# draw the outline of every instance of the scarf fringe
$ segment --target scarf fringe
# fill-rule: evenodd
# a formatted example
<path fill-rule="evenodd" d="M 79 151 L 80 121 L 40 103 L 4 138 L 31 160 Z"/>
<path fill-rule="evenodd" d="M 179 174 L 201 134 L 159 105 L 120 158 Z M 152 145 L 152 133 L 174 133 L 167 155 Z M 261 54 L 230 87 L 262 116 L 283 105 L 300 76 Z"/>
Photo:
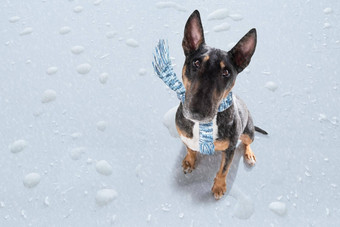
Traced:
<path fill-rule="evenodd" d="M 200 153 L 206 155 L 212 155 L 216 152 L 215 151 L 214 143 L 210 142 L 208 143 L 200 143 Z"/>

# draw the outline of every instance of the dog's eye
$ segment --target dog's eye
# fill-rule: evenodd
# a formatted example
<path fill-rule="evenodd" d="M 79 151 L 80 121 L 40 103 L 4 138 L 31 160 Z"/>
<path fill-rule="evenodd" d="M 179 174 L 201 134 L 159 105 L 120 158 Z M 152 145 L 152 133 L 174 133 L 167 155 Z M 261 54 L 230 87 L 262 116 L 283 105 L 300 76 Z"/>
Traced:
<path fill-rule="evenodd" d="M 222 74 L 223 77 L 229 77 L 230 75 L 229 71 L 227 69 L 223 69 Z"/>
<path fill-rule="evenodd" d="M 196 68 L 200 68 L 201 63 L 200 62 L 199 60 L 194 60 L 193 62 L 193 66 Z"/>

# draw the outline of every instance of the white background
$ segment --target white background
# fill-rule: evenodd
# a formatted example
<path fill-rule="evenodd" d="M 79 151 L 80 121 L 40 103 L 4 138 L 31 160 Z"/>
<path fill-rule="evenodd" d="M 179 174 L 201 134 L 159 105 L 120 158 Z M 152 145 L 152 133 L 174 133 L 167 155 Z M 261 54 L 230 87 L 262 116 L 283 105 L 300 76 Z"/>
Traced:
<path fill-rule="evenodd" d="M 340 27 L 340 1 L 270 1 L 180 1 L 174 4 L 165 4 L 153 1 L 111 1 L 107 0 L 69 1 L 17 1 L 1 1 L 0 15 L 0 226 L 248 226 L 340 226 L 340 177 L 339 172 L 340 155 L 339 125 L 340 95 L 339 91 Z M 240 74 L 233 91 L 247 103 L 256 124 L 269 132 L 269 136 L 257 135 L 252 147 L 257 157 L 257 165 L 247 172 L 241 159 L 231 193 L 216 202 L 210 191 L 219 165 L 219 155 L 212 157 L 199 157 L 197 169 L 190 175 L 183 175 L 180 163 L 185 154 L 181 141 L 170 136 L 162 121 L 164 114 L 179 102 L 176 97 L 152 72 L 152 53 L 159 38 L 168 39 L 175 70 L 180 76 L 184 57 L 181 44 L 185 22 L 194 9 L 200 9 L 207 45 L 227 50 L 254 26 L 258 33 L 258 45 L 248 70 Z M 111 189 L 117 192 L 114 200 L 103 206 L 96 204 L 96 193 L 102 189 Z M 230 15 L 237 14 L 241 20 L 233 20 L 230 16 L 220 20 L 208 20 L 208 15 L 221 8 L 228 9 Z M 40 174 L 40 180 L 34 188 L 24 187 L 24 177 L 31 172 Z M 96 162 L 105 159 L 112 167 L 112 174 L 107 176 L 96 171 Z M 286 206 L 284 215 L 278 215 L 268 207 L 277 200 Z M 9 146 L 18 140 L 24 140 L 27 144 L 21 152 L 12 153 Z M 43 104 L 44 92 L 50 89 L 55 91 L 56 100 Z M 91 65 L 91 70 L 84 75 L 77 72 L 77 66 L 85 63 Z M 214 27 L 227 22 L 231 26 L 228 31 L 215 32 Z M 71 47 L 82 45 L 85 50 L 79 54 L 71 53 Z M 100 74 L 107 72 L 107 84 L 100 83 Z M 138 42 L 137 48 L 125 43 L 129 38 Z M 104 120 L 105 131 L 98 130 L 96 124 Z M 275 91 L 268 89 L 268 81 L 278 86 Z M 51 67 L 57 67 L 57 72 L 51 75 L 46 72 Z M 69 34 L 59 34 L 64 26 L 69 27 Z M 78 147 L 79 156 L 72 156 Z M 28 34 L 21 33 L 28 28 Z"/>

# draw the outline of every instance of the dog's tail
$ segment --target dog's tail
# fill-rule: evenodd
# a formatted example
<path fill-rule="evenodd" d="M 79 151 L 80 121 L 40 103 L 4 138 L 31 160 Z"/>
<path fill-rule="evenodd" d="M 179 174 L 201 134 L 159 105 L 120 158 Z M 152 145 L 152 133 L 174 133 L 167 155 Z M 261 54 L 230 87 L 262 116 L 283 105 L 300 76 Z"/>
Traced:
<path fill-rule="evenodd" d="M 268 135 L 268 133 L 264 130 L 256 126 L 255 127 L 255 131 L 256 131 L 265 135 Z"/>

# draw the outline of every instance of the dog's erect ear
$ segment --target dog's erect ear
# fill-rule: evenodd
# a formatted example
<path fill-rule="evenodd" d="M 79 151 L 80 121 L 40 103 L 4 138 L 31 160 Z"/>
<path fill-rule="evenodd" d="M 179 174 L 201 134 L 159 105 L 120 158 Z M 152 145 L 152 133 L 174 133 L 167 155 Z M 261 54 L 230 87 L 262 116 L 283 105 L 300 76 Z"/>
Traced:
<path fill-rule="evenodd" d="M 200 14 L 198 10 L 195 10 L 191 15 L 186 23 L 184 31 L 184 37 L 182 43 L 183 48 L 185 55 L 187 55 L 191 52 L 195 51 L 196 50 L 205 42 L 204 39 L 203 29 L 201 21 Z"/>
<path fill-rule="evenodd" d="M 239 73 L 244 70 L 243 69 L 247 67 L 250 62 L 252 56 L 255 51 L 257 39 L 256 29 L 254 28 L 253 28 L 229 51 L 229 53 L 238 73 Z"/>

